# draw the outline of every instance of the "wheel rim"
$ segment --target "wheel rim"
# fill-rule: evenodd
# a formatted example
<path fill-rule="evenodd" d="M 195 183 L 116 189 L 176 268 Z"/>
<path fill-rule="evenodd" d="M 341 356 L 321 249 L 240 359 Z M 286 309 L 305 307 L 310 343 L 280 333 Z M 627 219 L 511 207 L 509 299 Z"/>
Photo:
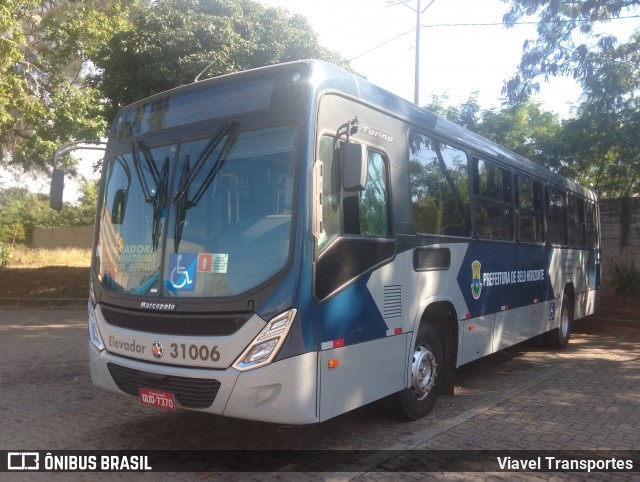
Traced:
<path fill-rule="evenodd" d="M 562 312 L 561 323 L 560 327 L 562 336 L 563 338 L 567 338 L 567 337 L 569 333 L 570 325 L 568 308 L 564 307 L 563 306 Z"/>
<path fill-rule="evenodd" d="M 429 348 L 424 345 L 419 345 L 415 350 L 413 358 L 412 371 L 412 380 L 411 389 L 417 400 L 422 400 L 426 398 L 435 384 L 437 373 L 437 365 L 435 357 Z"/>

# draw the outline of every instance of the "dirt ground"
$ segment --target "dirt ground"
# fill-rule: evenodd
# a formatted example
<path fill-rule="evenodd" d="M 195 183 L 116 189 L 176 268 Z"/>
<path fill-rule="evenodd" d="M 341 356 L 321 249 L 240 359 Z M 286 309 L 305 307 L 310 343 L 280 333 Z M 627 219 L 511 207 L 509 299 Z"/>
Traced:
<path fill-rule="evenodd" d="M 0 299 L 13 299 L 80 298 L 87 298 L 89 286 L 89 267 L 84 268 L 61 266 L 49 266 L 37 268 L 18 268 L 4 267 L 0 268 Z"/>

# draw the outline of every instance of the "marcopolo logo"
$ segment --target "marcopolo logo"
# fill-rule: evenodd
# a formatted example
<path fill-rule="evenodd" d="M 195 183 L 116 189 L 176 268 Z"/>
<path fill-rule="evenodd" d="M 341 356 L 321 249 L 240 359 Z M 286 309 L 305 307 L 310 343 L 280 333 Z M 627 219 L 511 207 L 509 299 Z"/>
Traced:
<path fill-rule="evenodd" d="M 471 264 L 472 272 L 472 281 L 471 288 L 472 294 L 474 299 L 479 299 L 481 294 L 482 289 L 481 270 L 481 263 L 476 260 Z"/>
<path fill-rule="evenodd" d="M 153 303 L 142 301 L 144 302 L 140 302 L 140 308 L 161 311 L 176 311 L 176 305 L 172 303 Z"/>

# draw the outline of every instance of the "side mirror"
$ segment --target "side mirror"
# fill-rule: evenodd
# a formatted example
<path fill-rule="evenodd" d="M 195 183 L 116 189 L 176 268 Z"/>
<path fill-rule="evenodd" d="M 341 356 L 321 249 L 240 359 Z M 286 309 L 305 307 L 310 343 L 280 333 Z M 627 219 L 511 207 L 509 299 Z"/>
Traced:
<path fill-rule="evenodd" d="M 65 176 L 64 171 L 56 168 L 52 171 L 50 190 L 50 207 L 55 210 L 60 211 L 63 206 L 63 200 L 64 180 Z"/>
<path fill-rule="evenodd" d="M 347 142 L 341 147 L 342 155 L 342 171 L 343 187 L 346 192 L 360 192 L 364 190 L 366 185 L 368 170 L 368 158 L 366 145 L 357 143 Z"/>

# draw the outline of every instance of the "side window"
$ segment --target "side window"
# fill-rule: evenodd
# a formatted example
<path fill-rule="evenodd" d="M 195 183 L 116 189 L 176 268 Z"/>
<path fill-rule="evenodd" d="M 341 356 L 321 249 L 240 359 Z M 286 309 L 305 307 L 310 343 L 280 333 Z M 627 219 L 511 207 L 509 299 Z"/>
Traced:
<path fill-rule="evenodd" d="M 598 248 L 598 225 L 597 212 L 595 204 L 589 201 L 585 201 L 586 226 L 587 246 L 590 248 Z"/>
<path fill-rule="evenodd" d="M 413 131 L 410 136 L 410 151 L 409 168 L 410 190 L 412 205 L 412 215 L 414 228 L 417 233 L 458 236 L 470 236 L 470 217 L 468 177 L 468 160 L 465 152 Z"/>
<path fill-rule="evenodd" d="M 570 246 L 579 247 L 585 247 L 586 245 L 585 233 L 584 200 L 573 195 L 568 195 L 568 233 L 569 237 L 568 241 Z"/>
<path fill-rule="evenodd" d="M 319 248 L 322 249 L 329 244 L 330 240 L 342 234 L 347 234 L 365 236 L 389 236 L 389 221 L 387 161 L 384 155 L 372 150 L 368 150 L 368 170 L 366 187 L 362 192 L 352 193 L 344 193 L 342 189 L 340 152 L 335 148 L 335 138 L 331 136 L 324 136 L 320 139 L 319 148 L 319 157 L 323 164 L 323 196 L 322 200 L 323 230 L 319 240 Z"/>
<path fill-rule="evenodd" d="M 357 234 L 368 236 L 381 236 L 385 237 L 389 235 L 388 222 L 388 216 L 387 173 L 386 164 L 383 155 L 377 152 L 368 150 L 368 172 L 366 186 L 364 191 L 358 193 L 359 209 L 359 231 Z"/>
<path fill-rule="evenodd" d="M 542 183 L 520 175 L 516 175 L 516 235 L 518 241 L 532 243 L 544 243 L 544 238 L 543 195 L 543 188 Z"/>
<path fill-rule="evenodd" d="M 490 239 L 507 240 L 513 239 L 513 227 L 511 201 L 511 182 L 509 170 L 478 158 L 474 158 L 474 182 L 476 230 L 478 237 Z"/>
<path fill-rule="evenodd" d="M 564 191 L 555 187 L 549 187 L 547 193 L 547 240 L 550 244 L 563 245 L 567 244 L 566 211 L 566 195 Z"/>

